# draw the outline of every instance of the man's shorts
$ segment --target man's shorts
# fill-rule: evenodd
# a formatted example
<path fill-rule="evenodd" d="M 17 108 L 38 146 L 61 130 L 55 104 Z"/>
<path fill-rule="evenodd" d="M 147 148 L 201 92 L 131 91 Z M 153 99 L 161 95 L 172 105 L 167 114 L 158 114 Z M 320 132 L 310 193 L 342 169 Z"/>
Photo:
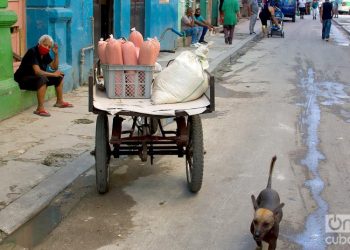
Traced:
<path fill-rule="evenodd" d="M 21 79 L 15 79 L 19 84 L 20 89 L 25 90 L 36 91 L 41 87 L 44 85 L 48 86 L 52 86 L 54 85 L 56 87 L 60 84 L 63 79 L 63 77 L 56 77 L 36 76 L 26 76 Z"/>

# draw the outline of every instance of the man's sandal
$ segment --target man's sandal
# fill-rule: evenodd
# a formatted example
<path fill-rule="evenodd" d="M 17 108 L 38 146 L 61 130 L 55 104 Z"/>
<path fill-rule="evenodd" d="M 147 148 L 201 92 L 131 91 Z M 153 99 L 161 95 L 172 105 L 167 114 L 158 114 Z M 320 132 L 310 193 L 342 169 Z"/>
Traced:
<path fill-rule="evenodd" d="M 50 117 L 51 116 L 50 113 L 45 110 L 37 110 L 33 111 L 34 114 L 45 117 Z"/>
<path fill-rule="evenodd" d="M 72 104 L 67 102 L 62 102 L 64 103 L 58 104 L 59 103 L 54 104 L 54 107 L 63 108 L 70 108 L 74 106 Z"/>

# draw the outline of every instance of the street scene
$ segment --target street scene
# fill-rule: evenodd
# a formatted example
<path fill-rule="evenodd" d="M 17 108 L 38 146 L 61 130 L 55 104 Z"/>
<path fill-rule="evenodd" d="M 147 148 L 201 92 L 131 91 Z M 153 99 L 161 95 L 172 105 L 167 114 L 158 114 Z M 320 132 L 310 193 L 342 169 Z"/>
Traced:
<path fill-rule="evenodd" d="M 250 27 L 250 11 L 244 9 L 245 2 L 241 3 L 231 42 L 228 28 L 220 22 L 220 1 L 209 1 L 217 6 L 217 19 L 200 44 L 193 43 L 191 36 L 177 37 L 174 33 L 182 33 L 181 27 L 173 28 L 172 34 L 177 44 L 171 43 L 168 32 L 159 37 L 161 49 L 156 61 L 162 69 L 155 77 L 175 66 L 178 58 L 187 53 L 195 55 L 206 48 L 208 53 L 200 59 L 208 62 L 208 88 L 203 96 L 189 103 L 159 104 L 162 108 L 147 110 L 144 102 L 137 99 L 106 98 L 109 90 L 101 88 L 98 64 L 93 64 L 93 72 L 83 68 L 96 59 L 87 48 L 85 61 L 77 78 L 87 83 L 63 88 L 64 103 L 59 103 L 54 91 L 47 90 L 44 106 L 51 116 L 38 115 L 40 99 L 35 95 L 22 97 L 29 106 L 13 113 L 0 112 L 5 118 L 0 120 L 0 250 L 89 249 L 93 250 L 126 249 L 213 249 L 234 250 L 259 249 L 259 241 L 264 249 L 298 249 L 313 250 L 350 248 L 350 164 L 350 126 L 350 70 L 350 15 L 344 10 L 331 20 L 329 37 L 323 36 L 319 8 L 315 17 L 309 10 L 302 18 L 297 8 L 295 17 L 284 17 L 274 27 L 274 15 L 267 20 L 266 31 L 258 15 L 253 32 Z M 58 68 L 64 78 L 75 82 L 74 63 L 69 67 L 69 57 L 61 56 L 64 66 Z M 189 80 L 193 76 L 179 72 L 171 77 Z M 269 186 L 278 193 L 279 200 L 271 190 L 265 192 L 265 201 L 260 192 Z M 196 8 L 206 1 L 199 1 L 191 7 L 196 14 Z M 197 101 L 207 97 L 204 108 Z M 189 9 L 184 5 L 179 20 Z M 170 105 L 180 105 L 170 114 Z M 61 109 L 57 104 L 74 106 Z M 114 77 L 118 79 L 118 72 L 111 71 Z M 123 68 L 127 73 L 136 68 Z M 62 43 L 57 53 L 63 53 Z M 258 236 L 269 230 L 262 239 Z M 164 140 L 166 132 L 172 135 Z M 103 72 L 107 70 L 106 66 L 101 66 Z M 137 137 L 131 133 L 135 128 Z M 189 69 L 193 63 L 181 70 Z"/>

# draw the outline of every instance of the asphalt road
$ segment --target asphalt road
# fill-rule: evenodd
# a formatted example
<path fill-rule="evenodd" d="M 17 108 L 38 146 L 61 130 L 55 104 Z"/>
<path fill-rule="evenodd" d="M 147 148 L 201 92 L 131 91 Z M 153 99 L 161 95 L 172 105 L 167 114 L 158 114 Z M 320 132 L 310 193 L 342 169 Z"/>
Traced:
<path fill-rule="evenodd" d="M 253 208 L 250 198 L 251 193 L 257 195 L 267 184 L 268 168 L 272 155 L 278 156 L 271 186 L 277 190 L 285 204 L 278 243 L 278 249 L 349 249 L 348 245 L 328 245 L 325 241 L 330 235 L 325 232 L 325 215 L 330 214 L 349 214 L 350 187 L 349 183 L 350 157 L 348 150 L 350 146 L 350 127 L 349 82 L 350 76 L 349 37 L 332 25 L 331 42 L 321 41 L 321 24 L 308 16 L 303 20 L 285 23 L 285 38 L 266 38 L 250 45 L 242 56 L 222 65 L 216 73 L 216 112 L 202 116 L 206 154 L 203 187 L 196 196 L 187 191 L 184 159 L 171 156 L 157 157 L 153 166 L 148 163 L 144 164 L 136 157 L 112 161 L 111 189 L 108 194 L 101 196 L 95 192 L 94 172 L 90 171 L 59 197 L 42 216 L 42 221 L 38 220 L 22 232 L 22 242 L 38 244 L 34 249 L 231 249 L 255 249 L 255 244 L 248 229 L 253 216 Z M 35 230 L 33 224 L 46 226 L 60 220 L 63 215 L 63 220 L 50 235 L 46 236 Z"/>

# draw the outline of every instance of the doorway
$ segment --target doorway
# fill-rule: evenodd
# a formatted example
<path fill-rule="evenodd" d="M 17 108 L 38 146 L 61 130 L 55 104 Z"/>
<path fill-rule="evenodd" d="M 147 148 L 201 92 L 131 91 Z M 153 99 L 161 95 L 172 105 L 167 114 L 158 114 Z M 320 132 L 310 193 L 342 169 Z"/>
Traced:
<path fill-rule="evenodd" d="M 131 6 L 130 25 L 131 28 L 135 27 L 144 37 L 145 35 L 145 0 L 131 0 L 130 2 Z"/>
<path fill-rule="evenodd" d="M 94 41 L 96 46 L 100 38 L 106 39 L 110 37 L 108 36 L 113 33 L 113 11 L 114 1 L 112 0 L 94 0 L 94 10 L 93 8 L 94 14 Z"/>

